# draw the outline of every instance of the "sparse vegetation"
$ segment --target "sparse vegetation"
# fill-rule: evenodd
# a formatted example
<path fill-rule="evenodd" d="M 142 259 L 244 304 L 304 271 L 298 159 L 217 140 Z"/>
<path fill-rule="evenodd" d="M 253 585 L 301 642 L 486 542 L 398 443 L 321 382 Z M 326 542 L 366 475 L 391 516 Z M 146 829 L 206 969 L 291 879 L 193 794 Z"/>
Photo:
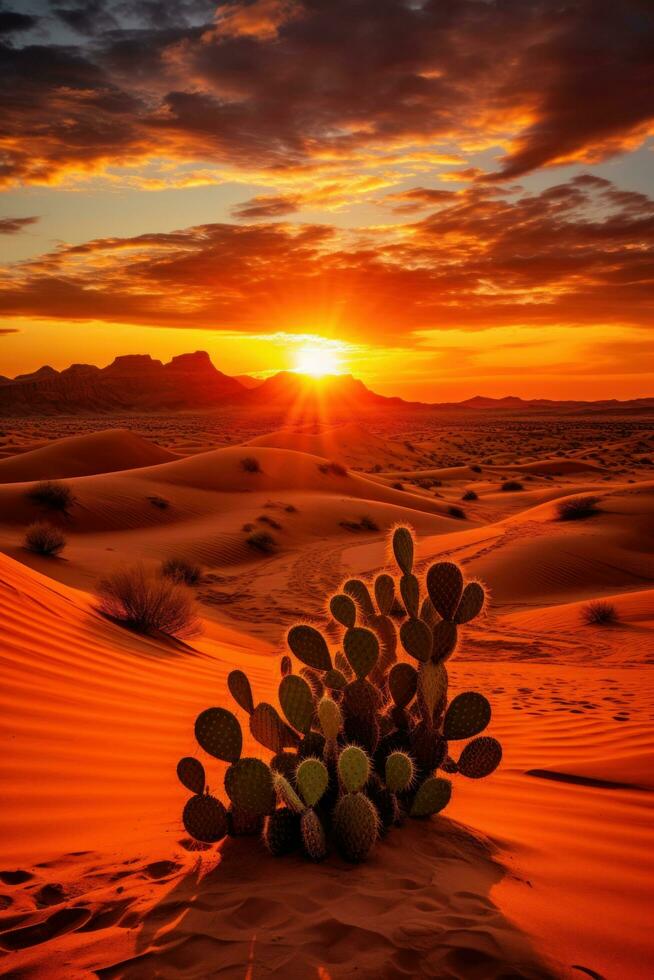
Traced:
<path fill-rule="evenodd" d="M 241 466 L 244 471 L 250 473 L 261 473 L 261 467 L 259 462 L 257 458 L 253 457 L 246 457 L 241 460 Z"/>
<path fill-rule="evenodd" d="M 478 494 L 473 490 L 469 488 L 462 496 L 462 501 L 474 501 L 478 499 Z"/>
<path fill-rule="evenodd" d="M 185 586 L 150 572 L 140 564 L 115 571 L 99 582 L 97 589 L 101 612 L 138 632 L 149 634 L 163 633 L 167 635 L 179 637 L 189 636 L 198 631 L 199 625 L 192 595 Z"/>
<path fill-rule="evenodd" d="M 255 531 L 247 537 L 247 544 L 252 548 L 260 552 L 267 554 L 273 553 L 276 549 L 276 542 L 272 535 L 264 531 Z"/>
<path fill-rule="evenodd" d="M 597 506 L 599 502 L 599 497 L 589 495 L 587 496 L 573 498 L 562 500 L 557 503 L 557 516 L 559 521 L 566 521 L 583 520 L 600 512 Z"/>
<path fill-rule="evenodd" d="M 482 473 L 482 467 L 477 464 L 473 464 L 469 467 L 472 472 L 478 473 Z"/>
<path fill-rule="evenodd" d="M 507 480 L 501 485 L 501 490 L 505 492 L 516 492 L 521 491 L 525 488 L 521 482 L 514 480 Z"/>
<path fill-rule="evenodd" d="M 397 481 L 392 484 L 392 488 L 400 491 L 404 491 L 405 489 L 404 485 L 401 481 Z"/>
<path fill-rule="evenodd" d="M 318 468 L 321 472 L 326 474 L 330 473 L 339 476 L 347 476 L 348 472 L 346 467 L 342 464 L 336 461 L 332 461 L 318 464 Z"/>
<path fill-rule="evenodd" d="M 459 520 L 465 519 L 466 515 L 464 510 L 458 506 L 453 505 L 448 508 L 448 514 L 452 517 Z"/>
<path fill-rule="evenodd" d="M 34 503 L 51 510 L 67 513 L 75 502 L 75 497 L 69 486 L 60 481 L 50 480 L 38 482 L 28 490 L 26 496 Z"/>
<path fill-rule="evenodd" d="M 614 605 L 604 600 L 595 600 L 584 606 L 582 610 L 582 620 L 587 625 L 597 625 L 602 626 L 615 624 L 620 620 L 616 609 Z"/>
<path fill-rule="evenodd" d="M 346 520 L 339 522 L 340 526 L 348 530 L 355 531 L 370 531 L 374 532 L 380 530 L 379 526 L 370 515 L 363 515 L 358 522 L 356 521 L 348 521 Z"/>
<path fill-rule="evenodd" d="M 298 509 L 295 505 L 291 504 L 287 504 L 284 509 L 288 513 L 298 513 Z"/>
<path fill-rule="evenodd" d="M 28 551 L 45 556 L 54 557 L 61 553 L 66 544 L 66 537 L 60 529 L 46 522 L 34 522 L 26 530 L 24 544 Z"/>
<path fill-rule="evenodd" d="M 202 579 L 202 570 L 200 565 L 181 557 L 171 557 L 162 563 L 161 572 L 163 576 L 172 580 L 172 581 L 190 586 L 196 585 Z"/>
<path fill-rule="evenodd" d="M 268 515 L 260 515 L 257 519 L 258 522 L 265 524 L 270 527 L 277 530 L 281 530 L 282 526 L 278 521 Z"/>
<path fill-rule="evenodd" d="M 157 495 L 154 495 L 147 497 L 151 504 L 159 509 L 167 509 L 169 506 L 169 502 L 167 499 Z"/>

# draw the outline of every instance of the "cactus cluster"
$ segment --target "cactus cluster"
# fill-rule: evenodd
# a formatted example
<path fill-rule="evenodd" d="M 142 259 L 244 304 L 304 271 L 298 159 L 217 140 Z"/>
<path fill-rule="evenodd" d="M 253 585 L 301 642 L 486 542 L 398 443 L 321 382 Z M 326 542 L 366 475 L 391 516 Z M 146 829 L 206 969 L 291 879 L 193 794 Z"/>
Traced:
<path fill-rule="evenodd" d="M 414 537 L 407 527 L 397 527 L 392 534 L 392 550 L 400 575 L 379 574 L 371 585 L 352 578 L 329 601 L 329 614 L 342 633 L 338 650 L 313 625 L 297 624 L 288 631 L 287 646 L 300 665 L 297 673 L 290 655 L 282 655 L 278 696 L 280 710 L 266 702 L 255 703 L 250 683 L 243 670 L 232 670 L 227 685 L 236 704 L 248 715 L 251 736 L 271 753 L 268 761 L 242 756 L 243 734 L 238 718 L 224 707 L 208 707 L 195 721 L 195 735 L 200 747 L 209 755 L 229 764 L 223 781 L 229 807 L 207 790 L 203 763 L 187 756 L 178 763 L 178 779 L 192 794 L 183 811 L 183 825 L 192 838 L 210 845 L 229 835 L 258 834 L 275 857 L 301 850 L 309 860 L 321 861 L 333 846 L 349 862 L 365 861 L 379 838 L 407 817 L 426 818 L 443 810 L 451 798 L 453 773 L 475 780 L 491 774 L 501 762 L 502 749 L 497 739 L 482 734 L 491 719 L 491 706 L 482 693 L 462 691 L 448 702 L 447 661 L 457 649 L 460 628 L 483 611 L 485 589 L 476 581 L 465 583 L 460 567 L 449 560 L 432 565 L 425 576 L 425 595 L 414 569 Z M 454 746 L 469 739 L 459 752 Z"/>

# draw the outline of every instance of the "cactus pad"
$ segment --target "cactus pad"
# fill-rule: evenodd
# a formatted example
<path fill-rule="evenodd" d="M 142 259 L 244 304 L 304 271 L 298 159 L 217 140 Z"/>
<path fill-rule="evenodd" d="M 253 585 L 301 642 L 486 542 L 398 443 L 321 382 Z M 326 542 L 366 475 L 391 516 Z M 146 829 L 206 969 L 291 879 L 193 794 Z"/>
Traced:
<path fill-rule="evenodd" d="M 334 810 L 333 823 L 334 832 L 339 851 L 346 860 L 356 863 L 365 860 L 376 843 L 379 832 L 379 816 L 372 802 L 362 793 L 350 793 L 340 798 Z"/>
<path fill-rule="evenodd" d="M 343 726 L 343 720 L 341 711 L 339 705 L 330 698 L 325 697 L 319 702 L 317 711 L 320 725 L 325 738 L 332 740 L 336 739 Z"/>
<path fill-rule="evenodd" d="M 432 629 L 440 619 L 440 617 L 433 604 L 429 596 L 426 596 L 421 603 L 419 618 L 426 622 Z"/>
<path fill-rule="evenodd" d="M 484 730 L 487 726 L 491 717 L 491 707 L 485 696 L 477 692 L 470 691 L 461 693 L 452 700 L 446 712 L 443 727 L 443 734 L 446 739 L 457 740 L 471 738 Z"/>
<path fill-rule="evenodd" d="M 322 680 L 323 680 L 324 687 L 330 690 L 341 690 L 348 684 L 348 679 L 339 669 L 334 668 L 325 673 Z"/>
<path fill-rule="evenodd" d="M 403 603 L 408 616 L 414 618 L 418 616 L 420 601 L 420 590 L 417 578 L 412 574 L 404 574 L 400 580 L 400 591 Z"/>
<path fill-rule="evenodd" d="M 301 624 L 292 627 L 288 633 L 287 639 L 289 647 L 296 657 L 307 666 L 314 669 L 324 671 L 331 669 L 332 665 L 328 648 L 325 639 L 317 629 L 307 625 Z"/>
<path fill-rule="evenodd" d="M 338 593 L 331 598 L 330 603 L 330 611 L 333 618 L 342 625 L 348 628 L 353 627 L 356 621 L 356 606 L 353 600 L 349 595 L 342 593 Z"/>
<path fill-rule="evenodd" d="M 462 595 L 463 587 L 463 578 L 460 568 L 454 562 L 442 562 L 432 565 L 427 574 L 427 588 L 434 607 L 443 619 L 450 620 L 454 617 Z"/>
<path fill-rule="evenodd" d="M 177 775 L 182 785 L 193 793 L 199 795 L 203 794 L 206 780 L 204 767 L 201 762 L 193 757 L 184 757 L 179 762 L 177 766 Z"/>
<path fill-rule="evenodd" d="M 338 773 L 342 784 L 347 792 L 354 793 L 362 789 L 368 781 L 370 774 L 370 761 L 365 752 L 357 746 L 351 745 L 343 749 L 338 760 Z"/>
<path fill-rule="evenodd" d="M 454 618 L 454 622 L 458 624 L 464 624 L 470 621 L 480 614 L 484 607 L 485 601 L 485 592 L 483 586 L 477 582 L 471 582 L 466 585 Z"/>
<path fill-rule="evenodd" d="M 237 669 L 230 672 L 227 679 L 228 688 L 234 699 L 239 706 L 250 715 L 254 709 L 254 705 L 251 687 L 247 675 L 242 671 Z"/>
<path fill-rule="evenodd" d="M 365 628 L 354 627 L 347 630 L 343 639 L 344 652 L 354 672 L 359 679 L 365 678 L 375 666 L 379 655 L 379 642 L 377 636 L 371 631 Z"/>
<path fill-rule="evenodd" d="M 275 792 L 282 803 L 293 811 L 299 814 L 303 812 L 306 807 L 292 785 L 290 779 L 285 776 L 276 773 L 273 777 L 273 784 Z"/>
<path fill-rule="evenodd" d="M 302 840 L 303 847 L 307 857 L 314 861 L 321 861 L 327 856 L 327 842 L 324 828 L 318 816 L 312 809 L 308 809 L 302 814 L 300 823 Z"/>
<path fill-rule="evenodd" d="M 225 775 L 225 789 L 235 809 L 241 809 L 257 815 L 263 816 L 272 812 L 275 806 L 275 794 L 273 786 L 273 777 L 270 768 L 261 760 L 254 758 L 243 758 L 229 767 Z"/>
<path fill-rule="evenodd" d="M 196 840 L 205 843 L 214 843 L 225 837 L 227 833 L 227 816 L 225 808 L 219 800 L 208 794 L 192 796 L 185 805 L 182 818 L 185 829 L 190 836 Z"/>
<path fill-rule="evenodd" d="M 435 731 L 432 725 L 421 721 L 410 734 L 411 753 L 419 769 L 424 773 L 431 773 L 440 766 L 447 753 L 447 741 Z"/>
<path fill-rule="evenodd" d="M 262 833 L 264 819 L 261 815 L 232 806 L 227 811 L 228 832 L 231 837 L 252 836 L 258 836 Z"/>
<path fill-rule="evenodd" d="M 463 775 L 472 779 L 484 778 L 492 773 L 498 766 L 502 757 L 502 748 L 500 744 L 494 737 L 483 736 L 474 739 L 465 746 L 458 761 L 458 771 Z"/>
<path fill-rule="evenodd" d="M 297 754 L 299 760 L 310 757 L 322 757 L 325 745 L 325 736 L 318 732 L 310 731 L 304 737 L 298 747 Z"/>
<path fill-rule="evenodd" d="M 394 665 L 389 673 L 388 682 L 388 686 L 390 694 L 396 706 L 400 708 L 406 707 L 413 699 L 417 691 L 418 677 L 417 671 L 409 663 L 401 662 Z"/>
<path fill-rule="evenodd" d="M 430 662 L 420 666 L 418 684 L 420 697 L 426 708 L 429 718 L 433 718 L 434 712 L 446 695 L 448 684 L 448 677 L 445 668 L 440 664 Z"/>
<path fill-rule="evenodd" d="M 297 730 L 304 734 L 310 729 L 314 711 L 313 693 L 309 685 L 302 677 L 291 674 L 282 678 L 279 687 L 279 700 L 284 714 L 289 723 Z"/>
<path fill-rule="evenodd" d="M 281 807 L 265 818 L 263 837 L 264 843 L 271 854 L 276 857 L 291 853 L 299 848 L 301 844 L 300 821 L 299 815 L 288 807 Z"/>
<path fill-rule="evenodd" d="M 384 573 L 377 576 L 374 582 L 374 590 L 377 606 L 380 614 L 386 616 L 390 614 L 395 598 L 395 584 L 393 578 L 389 575 Z"/>
<path fill-rule="evenodd" d="M 409 788 L 413 781 L 415 772 L 413 762 L 410 756 L 406 752 L 397 751 L 388 755 L 385 766 L 385 779 L 387 788 L 394 793 L 403 792 Z"/>
<path fill-rule="evenodd" d="M 424 663 L 429 660 L 432 654 L 432 632 L 425 622 L 417 618 L 413 617 L 403 621 L 400 630 L 400 638 L 405 651 L 418 660 Z"/>
<path fill-rule="evenodd" d="M 412 572 L 414 552 L 414 543 L 412 534 L 409 528 L 402 526 L 395 529 L 392 538 L 392 546 L 394 555 L 398 566 L 406 576 Z"/>
<path fill-rule="evenodd" d="M 273 772 L 283 775 L 291 780 L 294 776 L 298 761 L 298 757 L 295 753 L 289 752 L 281 752 L 274 755 L 270 761 L 270 767 Z"/>
<path fill-rule="evenodd" d="M 452 788 L 450 780 L 438 777 L 430 777 L 424 781 L 418 789 L 411 804 L 410 815 L 414 817 L 427 817 L 439 812 L 446 807 L 450 800 Z"/>
<path fill-rule="evenodd" d="M 458 638 L 457 626 L 446 620 L 441 620 L 433 627 L 432 634 L 433 641 L 432 656 L 433 660 L 437 662 L 441 662 L 447 659 L 453 654 L 456 649 Z"/>
<path fill-rule="evenodd" d="M 375 611 L 368 588 L 364 582 L 358 579 L 348 579 L 343 586 L 342 591 L 351 597 L 365 616 L 373 615 Z"/>
<path fill-rule="evenodd" d="M 296 748 L 299 744 L 299 737 L 281 718 L 273 706 L 262 701 L 256 707 L 250 718 L 250 730 L 253 737 L 261 744 L 275 753 L 280 753 L 285 747 Z"/>
<path fill-rule="evenodd" d="M 292 673 L 292 662 L 290 657 L 286 654 L 281 657 L 280 666 L 280 672 L 283 677 L 288 675 Z"/>
<path fill-rule="evenodd" d="M 299 764 L 296 774 L 296 782 L 300 795 L 307 806 L 311 807 L 315 806 L 326 792 L 329 781 L 328 771 L 324 763 L 317 759 L 307 758 Z"/>
<path fill-rule="evenodd" d="M 226 762 L 235 762 L 239 759 L 242 748 L 242 733 L 240 725 L 234 714 L 226 709 L 219 707 L 213 707 L 205 710 L 197 717 L 195 724 L 195 736 L 201 747 L 209 754 Z"/>

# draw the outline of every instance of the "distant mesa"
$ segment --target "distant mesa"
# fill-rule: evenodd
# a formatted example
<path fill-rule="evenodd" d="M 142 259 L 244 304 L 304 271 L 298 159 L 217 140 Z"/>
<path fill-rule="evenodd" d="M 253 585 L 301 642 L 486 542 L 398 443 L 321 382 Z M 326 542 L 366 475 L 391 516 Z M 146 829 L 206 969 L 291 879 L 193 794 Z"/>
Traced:
<path fill-rule="evenodd" d="M 591 402 L 570 401 L 558 402 L 545 399 L 526 400 L 513 396 L 497 399 L 478 396 L 456 403 L 420 403 L 379 395 L 351 375 L 330 375 L 317 380 L 294 372 L 280 372 L 264 380 L 244 375 L 233 377 L 218 370 L 205 350 L 176 355 L 167 364 L 146 354 L 118 355 L 107 367 L 76 363 L 61 371 L 46 365 L 33 372 L 11 378 L 0 377 L 0 415 L 111 414 L 130 412 L 150 413 L 216 409 L 226 407 L 272 413 L 289 413 L 301 418 L 346 419 L 380 410 L 494 411 L 498 412 L 533 411 L 574 413 L 603 412 L 654 412 L 654 398 L 644 398 L 626 402 L 611 401 Z"/>

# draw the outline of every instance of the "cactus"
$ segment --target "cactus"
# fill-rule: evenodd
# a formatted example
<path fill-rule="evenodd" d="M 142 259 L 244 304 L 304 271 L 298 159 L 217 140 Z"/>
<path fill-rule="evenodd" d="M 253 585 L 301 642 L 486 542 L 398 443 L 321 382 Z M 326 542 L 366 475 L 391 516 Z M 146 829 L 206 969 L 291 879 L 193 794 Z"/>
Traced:
<path fill-rule="evenodd" d="M 215 843 L 226 836 L 228 827 L 225 807 L 219 800 L 208 794 L 198 794 L 191 797 L 185 805 L 182 818 L 185 830 L 192 838 L 203 843 Z"/>
<path fill-rule="evenodd" d="M 177 775 L 182 785 L 196 795 L 202 795 L 204 792 L 206 780 L 204 767 L 200 761 L 192 757 L 184 757 L 179 762 L 177 766 Z"/>
<path fill-rule="evenodd" d="M 232 670 L 228 676 L 227 680 L 228 688 L 234 699 L 239 706 L 250 715 L 254 710 L 254 705 L 251 687 L 247 676 L 242 670 Z"/>
<path fill-rule="evenodd" d="M 237 704 L 247 715 L 252 736 L 273 754 L 269 766 L 258 758 L 241 758 L 244 738 L 236 715 L 222 707 L 210 707 L 196 717 L 196 741 L 208 754 L 229 764 L 224 776 L 224 790 L 231 803 L 229 809 L 206 789 L 205 767 L 198 757 L 185 756 L 176 767 L 181 784 L 194 795 L 187 801 L 182 818 L 188 833 L 208 845 L 226 836 L 260 835 L 271 854 L 281 855 L 300 849 L 310 860 L 323 860 L 332 837 L 346 860 L 365 860 L 380 835 L 401 822 L 404 813 L 425 818 L 441 811 L 451 798 L 452 786 L 440 773 L 477 780 L 492 773 L 501 762 L 502 748 L 495 738 L 480 734 L 490 722 L 491 708 L 484 695 L 471 691 L 461 693 L 448 704 L 447 660 L 456 652 L 460 631 L 482 611 L 486 596 L 480 582 L 464 582 L 460 568 L 450 560 L 434 564 L 425 575 L 428 594 L 421 602 L 420 583 L 413 570 L 414 540 L 409 528 L 399 527 L 392 536 L 393 551 L 400 569 L 399 590 L 408 615 L 398 627 L 389 614 L 401 611 L 393 578 L 385 572 L 374 579 L 374 604 L 368 587 L 361 579 L 350 579 L 331 597 L 329 634 L 307 624 L 294 625 L 287 633 L 288 647 L 300 663 L 295 669 L 288 653 L 280 659 L 279 706 L 262 702 L 255 705 L 249 680 L 242 670 L 232 670 L 228 677 L 228 688 Z M 471 739 L 453 759 L 447 752 L 454 742 Z M 398 640 L 413 662 L 397 662 Z M 340 637 L 332 642 L 340 626 Z"/>
<path fill-rule="evenodd" d="M 461 693 L 452 700 L 446 712 L 443 727 L 443 733 L 446 739 L 457 740 L 471 738 L 484 730 L 490 721 L 491 715 L 491 708 L 487 699 L 481 693 L 471 691 Z"/>
<path fill-rule="evenodd" d="M 288 807 L 283 807 L 276 810 L 265 819 L 263 834 L 263 840 L 270 853 L 275 857 L 282 856 L 293 852 L 301 847 L 300 816 Z"/>
<path fill-rule="evenodd" d="M 302 677 L 290 674 L 282 678 L 278 690 L 279 701 L 286 719 L 299 732 L 306 734 L 310 729 L 314 713 L 314 706 L 313 693 L 308 683 Z"/>

